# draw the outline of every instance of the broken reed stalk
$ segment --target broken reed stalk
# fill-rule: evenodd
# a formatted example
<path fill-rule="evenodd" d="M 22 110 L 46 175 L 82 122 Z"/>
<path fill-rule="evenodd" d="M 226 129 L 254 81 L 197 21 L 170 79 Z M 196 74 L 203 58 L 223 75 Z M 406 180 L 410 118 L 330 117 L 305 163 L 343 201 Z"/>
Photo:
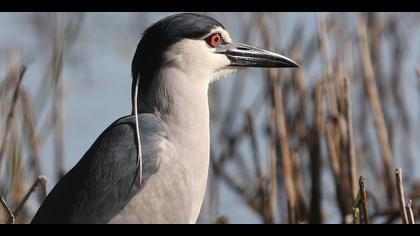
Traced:
<path fill-rule="evenodd" d="M 356 224 L 368 224 L 369 222 L 368 210 L 367 201 L 367 197 L 366 184 L 365 179 L 361 176 L 360 175 L 359 182 L 359 190 L 355 199 L 353 202 L 352 211 L 353 219 L 353 223 Z"/>
<path fill-rule="evenodd" d="M 362 58 L 362 62 L 364 75 L 364 80 L 367 91 L 372 109 L 374 114 L 374 118 L 378 137 L 383 159 L 384 171 L 384 175 L 385 185 L 387 190 L 387 194 L 388 202 L 389 206 L 394 206 L 394 201 L 395 197 L 392 185 L 393 182 L 392 177 L 392 168 L 393 158 L 390 146 L 388 133 L 387 128 L 385 122 L 378 90 L 375 80 L 375 76 L 372 62 L 369 50 L 366 25 L 365 20 L 363 16 L 361 16 L 358 29 L 359 37 L 359 44 L 360 54 Z"/>
<path fill-rule="evenodd" d="M 395 175 L 397 191 L 399 200 L 400 210 L 403 224 L 408 224 L 408 217 L 407 212 L 405 206 L 406 206 L 405 201 L 405 197 L 403 185 L 402 172 L 401 168 L 397 168 L 395 171 Z"/>
<path fill-rule="evenodd" d="M 276 123 L 280 140 L 280 149 L 282 162 L 283 166 L 284 180 L 287 194 L 288 204 L 288 213 L 289 223 L 296 223 L 296 217 L 295 210 L 296 198 L 293 181 L 292 164 L 290 154 L 289 144 L 287 130 L 286 120 L 284 110 L 283 101 L 283 97 L 280 85 L 278 79 L 278 71 L 274 69 L 268 69 L 268 75 L 272 84 L 273 91 L 272 89 L 275 110 L 276 116 Z"/>
<path fill-rule="evenodd" d="M 406 205 L 406 209 L 408 216 L 408 223 L 411 224 L 415 224 L 415 222 L 413 210 L 412 205 L 413 205 L 412 200 L 409 200 L 407 204 Z"/>
<path fill-rule="evenodd" d="M 1 203 L 3 207 L 6 211 L 9 217 L 8 221 L 6 222 L 9 224 L 14 224 L 15 220 L 15 217 L 13 213 L 2 196 L 0 198 Z"/>
<path fill-rule="evenodd" d="M 361 200 L 361 204 L 362 212 L 361 210 L 362 216 L 362 223 L 365 224 L 369 224 L 369 216 L 368 211 L 367 196 L 366 183 L 365 179 L 361 176 L 360 175 L 359 182 L 359 188 Z"/>

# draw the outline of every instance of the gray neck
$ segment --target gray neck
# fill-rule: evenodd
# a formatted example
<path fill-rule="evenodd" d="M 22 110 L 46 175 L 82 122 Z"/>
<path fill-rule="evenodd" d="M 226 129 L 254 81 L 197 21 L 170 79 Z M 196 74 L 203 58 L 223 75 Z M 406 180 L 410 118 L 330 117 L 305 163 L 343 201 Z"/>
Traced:
<path fill-rule="evenodd" d="M 208 127 L 209 112 L 208 103 L 208 83 L 209 79 L 202 78 L 198 79 L 194 77 L 202 75 L 188 75 L 183 71 L 175 67 L 164 68 L 156 75 L 147 91 L 143 92 L 140 89 L 139 94 L 138 105 L 139 113 L 153 113 L 158 115 L 163 121 L 169 125 L 175 125 L 179 128 L 191 130 L 193 128 L 201 128 Z M 140 87 L 142 86 L 140 78 Z M 132 113 L 134 114 L 134 108 Z"/>
<path fill-rule="evenodd" d="M 187 74 L 177 67 L 163 68 L 160 73 L 156 75 L 151 84 L 150 88 L 146 94 L 139 94 L 140 102 L 138 103 L 139 111 L 144 112 L 153 113 L 160 117 L 165 124 L 168 132 L 168 139 L 176 148 L 176 166 L 179 166 L 181 172 L 185 172 L 188 177 L 185 184 L 192 190 L 191 194 L 191 214 L 192 220 L 197 219 L 204 196 L 208 174 L 210 145 L 209 122 L 208 94 L 208 88 L 209 78 L 200 78 L 201 75 Z"/>

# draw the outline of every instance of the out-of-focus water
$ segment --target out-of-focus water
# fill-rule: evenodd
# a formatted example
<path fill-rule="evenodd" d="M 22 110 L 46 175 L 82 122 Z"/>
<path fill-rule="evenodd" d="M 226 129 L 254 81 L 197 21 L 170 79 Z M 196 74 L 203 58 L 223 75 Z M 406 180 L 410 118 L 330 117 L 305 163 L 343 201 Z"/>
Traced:
<path fill-rule="evenodd" d="M 87 13 L 78 39 L 73 46 L 66 51 L 64 72 L 63 76 L 66 88 L 65 109 L 65 165 L 68 170 L 76 164 L 103 130 L 115 120 L 131 112 L 130 94 L 131 90 L 131 60 L 138 42 L 144 29 L 153 22 L 173 13 Z M 50 58 L 49 35 L 41 35 L 36 31 L 31 23 L 31 13 L 0 13 L 0 50 L 15 48 L 19 51 L 23 62 L 29 61 L 29 65 L 24 83 L 33 92 L 37 89 L 44 74 L 44 67 Z M 228 216 L 231 223 L 258 223 L 259 220 L 250 209 L 244 206 L 241 200 L 232 192 L 222 184 L 219 214 Z M 292 33 L 295 23 L 306 24 L 304 37 L 314 33 L 317 29 L 314 13 L 283 13 L 282 19 L 289 23 L 282 25 L 284 35 Z M 242 39 L 241 28 L 241 19 L 249 18 L 250 13 L 210 13 L 221 21 L 230 32 L 233 39 Z M 53 145 L 51 137 L 44 147 L 42 155 L 43 164 L 46 176 L 53 176 Z M 416 57 L 408 63 L 407 68 L 414 68 L 419 59 L 418 46 L 407 56 Z M 244 98 L 256 96 L 253 89 L 258 81 L 248 80 L 245 93 L 251 95 Z M 5 71 L 7 58 L 0 57 L 0 71 Z M 221 80 L 226 91 L 232 86 L 232 80 Z M 413 101 L 412 114 L 418 114 L 418 102 Z M 55 179 L 49 183 L 49 190 L 54 185 Z M 417 33 L 412 42 L 419 42 Z M 316 73 L 321 68 L 309 68 Z M 251 72 L 257 74 L 262 71 L 258 69 Z M 331 191 L 323 194 L 335 194 Z M 350 19 L 353 13 L 348 13 Z M 280 42 L 283 46 L 287 42 Z M 417 97 L 415 93 L 411 97 Z"/>

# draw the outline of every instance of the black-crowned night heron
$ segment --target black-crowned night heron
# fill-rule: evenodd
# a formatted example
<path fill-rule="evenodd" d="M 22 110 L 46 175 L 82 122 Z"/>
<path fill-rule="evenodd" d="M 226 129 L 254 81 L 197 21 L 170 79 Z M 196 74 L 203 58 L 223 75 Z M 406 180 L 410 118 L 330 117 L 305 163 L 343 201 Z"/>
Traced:
<path fill-rule="evenodd" d="M 44 201 L 33 219 L 31 223 L 196 223 L 204 197 L 209 167 L 209 151 L 210 141 L 209 126 L 208 87 L 211 82 L 242 67 L 297 67 L 296 63 L 281 55 L 243 44 L 234 43 L 222 24 L 208 16 L 187 13 L 170 16 L 156 23 L 146 30 L 137 48 L 132 65 L 132 96 L 133 108 L 132 115 L 121 118 L 109 126 L 99 137 L 78 163 L 55 186 Z"/>

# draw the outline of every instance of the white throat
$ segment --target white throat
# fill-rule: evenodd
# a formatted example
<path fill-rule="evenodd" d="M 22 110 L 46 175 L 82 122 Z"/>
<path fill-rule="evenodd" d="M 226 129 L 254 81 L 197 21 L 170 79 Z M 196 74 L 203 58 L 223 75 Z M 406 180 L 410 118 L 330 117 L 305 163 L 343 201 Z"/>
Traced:
<path fill-rule="evenodd" d="M 208 82 L 204 79 L 191 78 L 194 74 L 191 75 L 186 73 L 177 66 L 173 66 L 163 69 L 158 75 L 157 81 L 161 81 L 161 85 L 157 90 L 157 96 L 161 98 L 157 104 L 156 111 L 167 127 L 168 133 L 168 139 L 177 146 L 177 162 L 188 175 L 189 176 L 185 183 L 191 191 L 191 215 L 190 222 L 193 223 L 197 220 L 205 194 L 209 166 L 210 146 L 209 119 L 208 94 Z"/>

